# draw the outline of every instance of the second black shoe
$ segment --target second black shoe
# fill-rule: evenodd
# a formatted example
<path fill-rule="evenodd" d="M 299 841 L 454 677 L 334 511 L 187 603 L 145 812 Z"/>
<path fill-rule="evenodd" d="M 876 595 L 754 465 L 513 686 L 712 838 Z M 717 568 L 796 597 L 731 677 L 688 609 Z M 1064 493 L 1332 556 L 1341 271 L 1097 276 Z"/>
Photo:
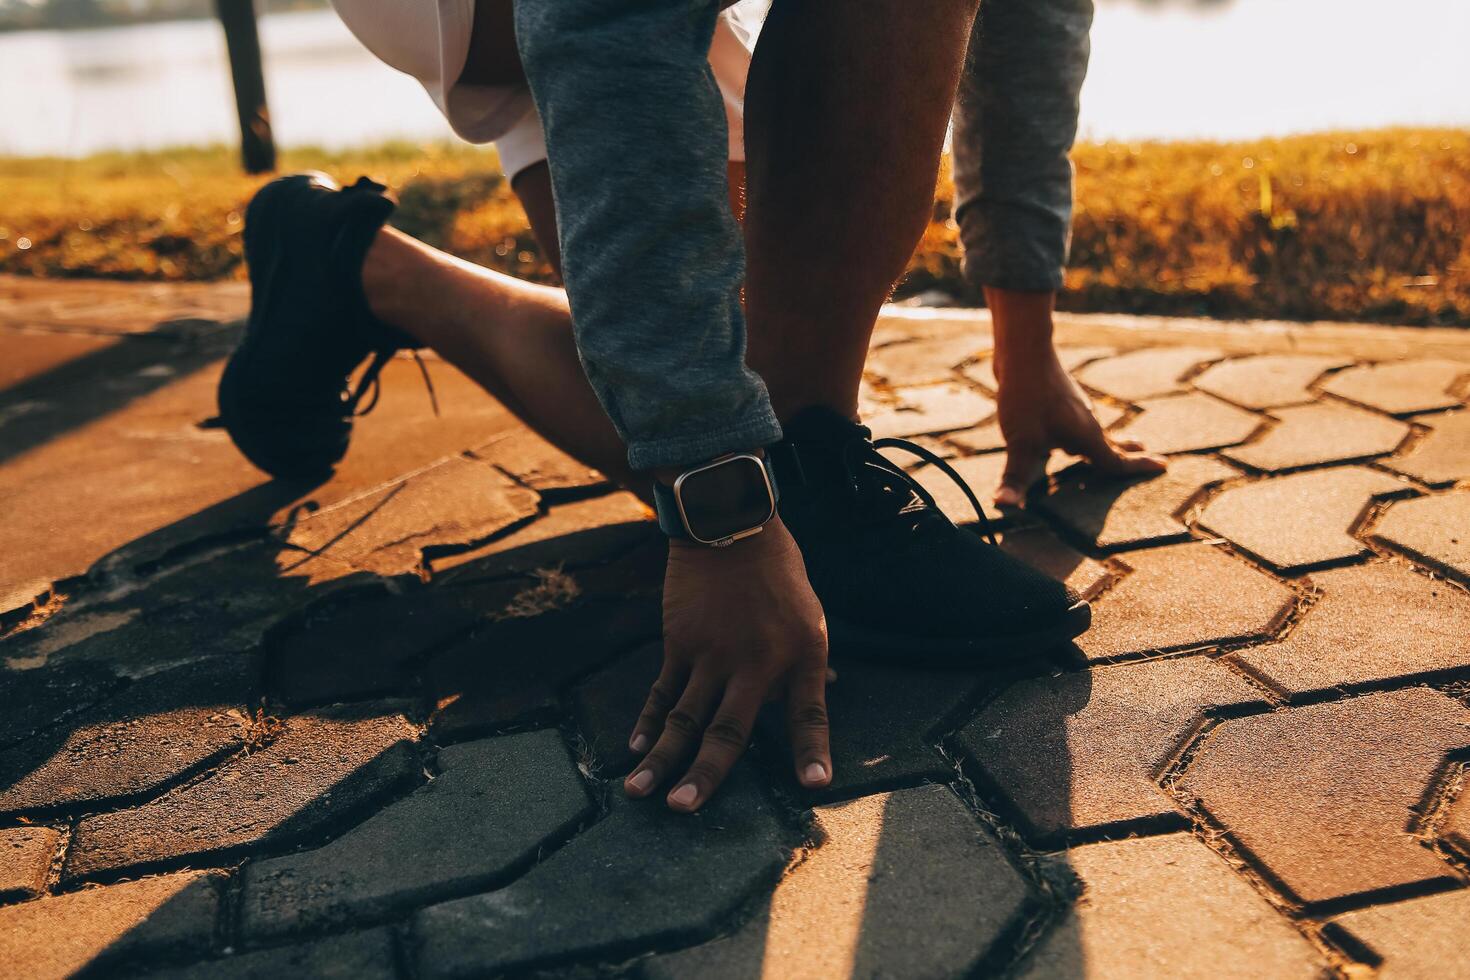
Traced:
<path fill-rule="evenodd" d="M 1085 632 L 1092 622 L 1090 606 L 1062 584 L 1013 557 L 971 531 L 956 527 L 937 507 L 931 495 L 909 475 L 877 450 L 898 443 L 935 463 L 933 455 L 900 440 L 872 441 L 870 430 L 825 408 L 808 409 L 784 426 L 786 438 L 770 451 L 781 492 L 780 513 L 804 555 L 809 580 L 825 610 L 833 652 L 900 663 L 979 666 L 1047 652 Z M 981 506 L 959 476 L 949 471 L 973 502 L 983 521 Z"/>
<path fill-rule="evenodd" d="M 395 207 L 382 186 L 364 179 L 343 190 L 321 173 L 305 173 L 275 179 L 256 194 L 245 213 L 244 244 L 251 285 L 251 309 L 244 338 L 227 363 L 218 391 L 220 418 L 233 441 L 251 462 L 275 477 L 313 479 L 327 477 L 347 450 L 354 416 L 372 407 L 359 404 L 370 390 L 376 398 L 378 372 L 397 349 L 414 346 L 411 339 L 372 317 L 361 284 L 362 263 L 375 236 Z M 354 391 L 347 391 L 351 374 L 370 354 L 375 358 Z"/>

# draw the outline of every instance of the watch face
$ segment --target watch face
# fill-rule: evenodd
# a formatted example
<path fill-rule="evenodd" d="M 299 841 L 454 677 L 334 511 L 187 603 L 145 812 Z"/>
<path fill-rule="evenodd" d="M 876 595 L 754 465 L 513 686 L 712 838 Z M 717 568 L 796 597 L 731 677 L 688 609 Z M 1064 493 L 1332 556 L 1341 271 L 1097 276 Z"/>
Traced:
<path fill-rule="evenodd" d="M 761 526 L 774 516 L 774 499 L 763 465 L 757 457 L 737 456 L 685 474 L 676 483 L 676 492 L 686 525 L 693 538 L 707 543 L 721 540 Z"/>

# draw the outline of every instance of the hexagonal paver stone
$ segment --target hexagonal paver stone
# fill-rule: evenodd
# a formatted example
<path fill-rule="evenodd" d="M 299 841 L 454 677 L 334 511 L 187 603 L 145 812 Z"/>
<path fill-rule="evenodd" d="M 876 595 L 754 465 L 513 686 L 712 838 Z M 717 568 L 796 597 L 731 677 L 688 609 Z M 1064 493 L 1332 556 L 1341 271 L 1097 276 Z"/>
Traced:
<path fill-rule="evenodd" d="M 1324 931 L 1327 936 L 1359 957 L 1372 960 L 1376 968 L 1372 975 L 1380 980 L 1422 980 L 1427 977 L 1457 980 L 1468 976 L 1464 954 L 1466 922 L 1470 922 L 1470 889 L 1379 905 L 1335 917 L 1326 924 Z"/>
<path fill-rule="evenodd" d="M 1400 551 L 1449 576 L 1470 582 L 1470 493 L 1405 500 L 1394 504 L 1379 521 L 1373 533 L 1374 540 Z"/>
<path fill-rule="evenodd" d="M 676 978 L 825 977 L 868 978 L 901 976 L 952 977 L 971 975 L 1028 906 L 1028 888 L 999 845 L 945 786 L 926 786 L 819 808 L 814 818 L 824 840 L 781 881 L 767 906 L 732 936 L 685 951 L 655 957 L 642 963 L 643 977 Z"/>
<path fill-rule="evenodd" d="M 876 438 L 897 437 L 905 438 L 969 428 L 978 425 L 995 414 L 995 404 L 987 396 L 968 386 L 956 382 L 918 387 L 900 388 L 895 391 L 897 402 L 864 421 Z"/>
<path fill-rule="evenodd" d="M 871 351 L 864 372 L 892 387 L 918 385 L 951 379 L 955 368 L 987 353 L 993 345 L 989 337 L 974 331 L 967 331 L 955 336 L 888 344 Z"/>
<path fill-rule="evenodd" d="M 1470 412 L 1454 412 L 1443 415 L 1423 418 L 1415 420 L 1429 427 L 1429 432 L 1406 452 L 1382 462 L 1383 466 L 1404 474 L 1431 486 L 1446 486 L 1461 480 L 1470 479 Z"/>
<path fill-rule="evenodd" d="M 1056 488 L 1034 505 L 1080 536 L 1093 542 L 1100 549 L 1110 550 L 1185 537 L 1189 531 L 1178 515 L 1206 487 L 1241 475 L 1238 470 L 1212 459 L 1192 457 L 1173 458 L 1166 473 L 1147 478 L 1109 479 L 1083 468 L 1058 480 Z"/>
<path fill-rule="evenodd" d="M 1040 528 L 1011 529 L 998 536 L 1001 549 L 1066 585 L 1082 598 L 1093 599 L 1113 579 L 1113 573 L 1107 566 L 1083 555 L 1062 542 L 1048 530 Z"/>
<path fill-rule="evenodd" d="M 543 845 L 559 843 L 592 813 L 592 805 L 580 776 L 557 731 L 547 730 L 450 746 L 438 754 L 438 776 L 324 847 L 246 865 L 240 926 L 247 936 L 384 921 L 417 905 L 486 890 L 532 862 Z"/>
<path fill-rule="evenodd" d="M 1253 979 L 1262 977 L 1316 980 L 1332 973 L 1313 945 L 1221 858 L 1192 836 L 1183 833 L 1093 844 L 1072 849 L 1052 859 L 1060 870 L 1069 869 L 1080 878 L 1085 892 L 1078 904 L 1043 936 L 1013 975 L 1028 980 L 1086 976 L 1090 980 L 1134 980 L 1141 977 L 1167 977 L 1179 980 Z"/>
<path fill-rule="evenodd" d="M 83 890 L 0 908 L 0 961 L 8 974 L 33 978 L 61 978 L 123 958 L 161 954 L 205 954 L 213 938 L 220 901 L 218 874 L 189 871 Z"/>
<path fill-rule="evenodd" d="M 1375 499 L 1409 490 L 1407 485 L 1392 476 L 1361 467 L 1345 467 L 1296 474 L 1225 489 L 1202 510 L 1197 523 L 1206 531 L 1227 538 L 1239 548 L 1279 570 L 1290 571 L 1351 559 L 1369 551 L 1351 533 Z"/>
<path fill-rule="evenodd" d="M 234 759 L 214 773 L 140 807 L 90 816 L 78 823 L 63 872 L 67 880 L 192 857 L 229 854 L 250 846 L 292 844 L 419 779 L 422 769 L 412 741 L 417 731 L 399 714 L 385 712 L 383 706 L 368 704 L 327 709 L 287 719 L 285 732 L 265 748 Z"/>
<path fill-rule="evenodd" d="M 1111 433 L 1116 439 L 1139 441 L 1152 452 L 1168 454 L 1206 450 L 1235 445 L 1249 439 L 1264 422 L 1260 417 L 1204 394 L 1192 392 L 1185 394 L 1140 400 L 1141 414 Z"/>
<path fill-rule="evenodd" d="M 41 826 L 23 826 L 0 830 L 0 901 L 8 902 L 35 896 L 44 888 L 52 860 L 61 841 L 61 833 L 53 828 Z"/>
<path fill-rule="evenodd" d="M 1309 466 L 1366 459 L 1393 452 L 1410 433 L 1407 424 L 1367 411 L 1331 402 L 1278 409 L 1273 414 L 1280 422 L 1262 437 L 1247 445 L 1225 449 L 1222 456 L 1262 471 L 1275 472 Z"/>
<path fill-rule="evenodd" d="M 963 455 L 994 452 L 1005 448 L 1007 444 L 997 419 L 991 420 L 969 429 L 946 433 L 941 437 L 945 443 Z M 1102 428 L 1108 428 L 1121 419 L 1126 413 L 1124 409 L 1110 402 L 1097 401 L 1092 404 L 1092 413 Z"/>
<path fill-rule="evenodd" d="M 1058 840 L 1077 830 L 1182 824 L 1173 802 L 1158 788 L 1156 775 L 1213 708 L 1262 704 L 1263 694 L 1244 679 L 1208 658 L 1190 656 L 1019 681 L 1005 690 L 955 736 L 955 745 L 964 758 L 978 767 L 981 782 L 999 793 L 1018 817 L 1028 837 L 1042 841 Z"/>
<path fill-rule="evenodd" d="M 1470 667 L 1470 596 L 1463 590 L 1416 573 L 1396 563 L 1378 562 L 1367 565 L 1314 573 L 1310 580 L 1323 594 L 1281 642 L 1233 652 L 1229 658 L 1278 689 L 1291 694 L 1350 687 L 1378 681 L 1413 678 Z"/>
<path fill-rule="evenodd" d="M 1223 353 L 1217 349 L 1190 347 L 1158 347 L 1139 350 L 1093 362 L 1080 369 L 1075 376 L 1087 387 L 1125 401 L 1134 401 L 1184 390 L 1183 377 L 1203 363 L 1219 359 Z"/>
<path fill-rule="evenodd" d="M 148 972 L 147 980 L 270 980 L 274 978 L 313 977 L 322 980 L 394 980 L 398 975 L 393 937 L 388 928 L 378 928 L 332 936 L 312 942 L 247 952 L 185 966 Z"/>
<path fill-rule="evenodd" d="M 92 809 L 134 801 L 211 764 L 243 746 L 249 721 L 243 710 L 256 688 L 253 665 L 244 657 L 187 665 L 136 681 L 117 694 L 62 724 L 0 753 L 0 813 L 48 811 L 82 806 Z"/>
<path fill-rule="evenodd" d="M 435 705 L 429 727 L 436 737 L 457 738 L 480 734 L 542 718 L 549 720 L 559 704 L 560 692 L 582 676 L 615 657 L 661 635 L 660 603 L 650 598 L 620 599 L 592 599 L 536 616 L 510 618 L 491 623 L 431 659 L 424 669 L 425 684 Z"/>
<path fill-rule="evenodd" d="M 660 798 L 632 803 L 615 795 L 612 813 L 501 890 L 428 907 L 412 918 L 418 976 L 427 979 L 517 972 L 533 966 L 601 956 L 624 956 L 661 944 L 696 942 L 713 934 L 757 891 L 771 887 L 787 861 L 792 838 L 759 788 L 747 763 L 742 763 L 710 802 L 694 817 L 673 813 Z"/>
<path fill-rule="evenodd" d="M 1246 408 L 1269 409 L 1312 401 L 1315 396 L 1308 386 L 1328 371 L 1352 364 L 1351 359 L 1330 355 L 1262 354 L 1227 361 L 1213 365 L 1192 380 L 1193 386 Z"/>
<path fill-rule="evenodd" d="M 1116 354 L 1116 349 L 1112 347 L 1094 346 L 1062 346 L 1057 347 L 1058 360 L 1068 372 L 1074 372 L 1083 365 Z M 961 369 L 961 373 L 970 380 L 980 384 L 992 393 L 998 391 L 998 382 L 994 372 L 993 358 L 987 357 Z"/>
<path fill-rule="evenodd" d="M 1206 738 L 1177 785 L 1197 800 L 1254 862 L 1292 897 L 1309 905 L 1402 885 L 1457 880 L 1451 868 L 1421 843 L 1412 826 L 1415 810 L 1442 769 L 1446 754 L 1470 745 L 1470 709 L 1428 688 L 1411 688 L 1222 722 Z"/>
<path fill-rule="evenodd" d="M 520 486 L 491 465 L 455 456 L 401 481 L 312 513 L 281 532 L 286 541 L 294 547 L 386 575 L 414 573 L 422 566 L 425 548 L 468 547 L 538 515 L 539 494 Z"/>
<path fill-rule="evenodd" d="M 592 756 L 597 775 L 607 779 L 626 775 L 641 757 L 628 744 L 634 724 L 644 706 L 662 665 L 663 650 L 661 641 L 652 641 L 641 646 L 591 675 L 577 685 L 572 694 L 572 702 L 579 732 Z"/>
<path fill-rule="evenodd" d="M 1216 547 L 1201 542 L 1129 553 L 1124 562 L 1133 570 L 1094 602 L 1093 627 L 1074 642 L 1088 660 L 1104 660 L 1174 650 L 1201 648 L 1261 638 L 1274 634 L 1295 605 L 1295 595 L 1290 589 Z"/>
<path fill-rule="evenodd" d="M 834 769 L 832 784 L 821 792 L 802 796 L 813 799 L 843 798 L 892 786 L 901 781 L 925 779 L 943 780 L 954 776 L 953 766 L 937 751 L 939 728 L 963 706 L 980 681 L 975 675 L 957 672 L 882 666 L 839 658 L 834 661 L 837 679 L 827 687 L 827 705 L 831 726 L 830 745 Z M 795 789 L 785 715 L 778 705 L 762 714 L 758 729 L 781 778 Z"/>
<path fill-rule="evenodd" d="M 1449 392 L 1456 380 L 1470 373 L 1470 363 L 1428 359 L 1396 362 L 1351 368 L 1336 374 L 1324 384 L 1323 389 L 1348 400 L 1395 415 L 1403 415 L 1454 407 L 1461 404 L 1460 399 Z"/>

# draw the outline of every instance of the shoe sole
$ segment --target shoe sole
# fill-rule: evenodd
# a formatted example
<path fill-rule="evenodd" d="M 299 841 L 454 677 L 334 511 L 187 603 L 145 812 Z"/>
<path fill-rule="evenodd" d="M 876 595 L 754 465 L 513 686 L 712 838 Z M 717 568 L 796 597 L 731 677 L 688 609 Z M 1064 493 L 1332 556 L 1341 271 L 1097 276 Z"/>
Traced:
<path fill-rule="evenodd" d="M 240 376 L 250 355 L 248 334 L 226 363 L 218 389 L 218 400 L 221 420 L 233 443 L 251 463 L 268 474 L 280 479 L 316 481 L 330 476 L 345 450 L 327 464 L 308 466 L 297 465 L 274 454 L 268 439 L 252 439 L 249 426 L 240 424 L 247 413 L 244 386 Z M 262 245 L 259 240 L 263 224 L 275 225 L 274 215 L 304 188 L 316 183 L 335 189 L 336 183 L 320 172 L 306 172 L 275 180 L 257 193 L 247 206 L 243 236 L 245 257 L 250 274 L 252 311 L 268 305 L 282 259 L 280 249 L 269 250 L 270 259 L 262 264 Z"/>
<path fill-rule="evenodd" d="M 1073 605 L 1051 627 L 1026 633 L 999 636 L 937 637 L 885 631 L 828 617 L 829 644 L 834 655 L 894 665 L 960 668 L 988 667 L 1036 657 L 1059 648 L 1087 631 L 1091 626 L 1092 612 L 1089 602 L 1082 601 Z"/>

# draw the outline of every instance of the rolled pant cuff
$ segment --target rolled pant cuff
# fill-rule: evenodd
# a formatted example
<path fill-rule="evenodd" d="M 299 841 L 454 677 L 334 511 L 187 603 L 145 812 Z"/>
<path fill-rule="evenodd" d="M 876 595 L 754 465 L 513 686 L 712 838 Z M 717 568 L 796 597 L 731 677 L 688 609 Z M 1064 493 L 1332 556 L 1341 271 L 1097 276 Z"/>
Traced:
<path fill-rule="evenodd" d="M 660 468 L 694 466 L 724 454 L 763 447 L 776 443 L 782 438 L 782 430 L 775 416 L 768 410 L 729 426 L 702 430 L 697 433 L 629 443 L 628 458 L 630 468 L 636 471 L 645 471 Z"/>

